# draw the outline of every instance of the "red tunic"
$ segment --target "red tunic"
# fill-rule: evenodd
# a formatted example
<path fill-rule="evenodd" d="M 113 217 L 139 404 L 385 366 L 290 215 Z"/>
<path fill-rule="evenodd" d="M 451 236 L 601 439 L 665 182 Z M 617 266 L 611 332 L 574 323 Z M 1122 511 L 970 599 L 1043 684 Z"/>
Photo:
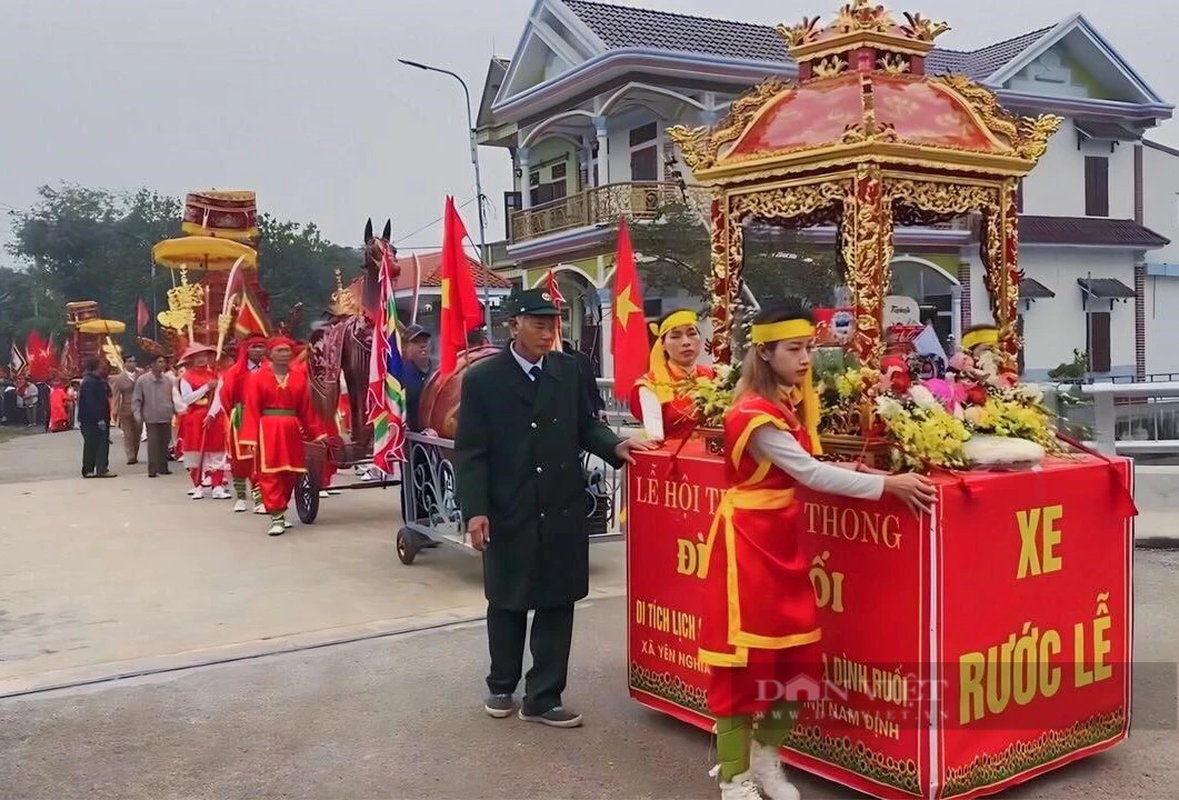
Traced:
<path fill-rule="evenodd" d="M 206 453 L 222 453 L 226 451 L 226 417 L 220 413 L 206 429 L 204 423 L 212 401 L 214 389 L 212 387 L 201 398 L 191 403 L 180 419 L 179 438 L 183 441 L 185 450 L 191 452 L 202 450 Z M 217 379 L 215 374 L 207 368 L 189 368 L 180 379 L 187 383 L 193 391 Z"/>
<path fill-rule="evenodd" d="M 69 424 L 68 399 L 66 389 L 59 385 L 51 388 L 49 395 L 50 423 L 50 431 L 57 432 L 68 430 Z"/>
<path fill-rule="evenodd" d="M 795 480 L 768 460 L 759 462 L 746 450 L 752 432 L 765 424 L 793 433 L 806 451 L 812 451 L 808 434 L 795 418 L 763 398 L 747 392 L 725 416 L 724 431 L 727 477 L 731 487 L 723 496 L 710 530 L 705 557 L 704 611 L 699 656 L 704 663 L 725 667 L 742 667 L 748 663 L 750 650 L 780 650 L 817 642 L 822 637 L 816 616 L 816 604 L 805 555 L 799 546 L 800 505 L 794 501 Z"/>
<path fill-rule="evenodd" d="M 233 460 L 244 461 L 252 459 L 253 455 L 252 450 L 241 442 L 241 430 L 244 413 L 245 389 L 251 374 L 248 367 L 249 361 L 243 358 L 222 374 L 222 385 L 220 391 L 221 405 L 229 416 L 228 434 L 229 452 Z"/>
<path fill-rule="evenodd" d="M 685 394 L 680 394 L 678 385 L 672 400 L 661 405 L 665 439 L 682 438 L 688 436 L 698 423 L 697 413 L 693 399 Z M 642 413 L 638 390 L 645 387 L 653 390 L 657 379 L 649 372 L 636 382 L 629 399 L 631 413 L 637 419 L 642 420 Z M 715 378 L 715 372 L 712 367 L 701 365 L 694 365 L 694 378 Z M 687 379 L 687 373 L 673 364 L 668 363 L 668 371 L 677 383 Z"/>
<path fill-rule="evenodd" d="M 325 438 L 311 404 L 310 388 L 305 371 L 292 368 L 285 378 L 278 378 L 270 365 L 265 365 L 252 374 L 247 382 L 241 440 L 242 445 L 253 446 L 258 470 L 263 473 L 290 472 L 306 472 L 304 441 Z"/>

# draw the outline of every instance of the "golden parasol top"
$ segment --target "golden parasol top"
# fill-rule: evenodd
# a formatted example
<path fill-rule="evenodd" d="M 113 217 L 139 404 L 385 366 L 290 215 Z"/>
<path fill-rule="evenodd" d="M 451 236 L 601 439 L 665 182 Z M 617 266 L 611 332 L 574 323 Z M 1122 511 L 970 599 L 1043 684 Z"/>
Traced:
<path fill-rule="evenodd" d="M 102 335 L 106 336 L 119 335 L 125 332 L 127 326 L 122 321 L 101 319 L 91 319 L 78 323 L 77 329 L 80 333 Z"/>
<path fill-rule="evenodd" d="M 249 268 L 255 268 L 257 264 L 257 253 L 253 248 L 230 239 L 204 236 L 185 236 L 159 242 L 152 249 L 153 260 L 162 266 L 173 269 L 187 268 L 214 271 L 223 271 L 230 270 L 239 258 L 243 258 L 243 265 Z"/>

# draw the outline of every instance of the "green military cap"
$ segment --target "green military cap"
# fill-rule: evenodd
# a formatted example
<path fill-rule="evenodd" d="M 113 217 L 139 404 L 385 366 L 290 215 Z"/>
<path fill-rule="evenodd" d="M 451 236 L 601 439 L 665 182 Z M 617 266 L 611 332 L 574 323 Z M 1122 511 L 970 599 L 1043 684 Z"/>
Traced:
<path fill-rule="evenodd" d="M 547 290 L 541 289 L 515 291 L 509 298 L 508 305 L 509 313 L 513 316 L 523 315 L 542 316 L 558 316 L 559 312 L 554 302 L 553 297 Z"/>

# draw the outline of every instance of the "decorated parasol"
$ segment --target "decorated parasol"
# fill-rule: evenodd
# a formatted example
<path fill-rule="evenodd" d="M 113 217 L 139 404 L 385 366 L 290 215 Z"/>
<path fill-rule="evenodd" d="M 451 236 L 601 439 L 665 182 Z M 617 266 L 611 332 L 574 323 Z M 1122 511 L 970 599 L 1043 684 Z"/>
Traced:
<path fill-rule="evenodd" d="M 117 344 L 113 341 L 112 337 L 124 333 L 126 329 L 126 324 L 118 320 L 100 319 L 88 319 L 77 324 L 78 333 L 105 337 L 101 346 L 101 351 L 110 364 L 121 371 L 125 369 L 121 351 Z"/>
<path fill-rule="evenodd" d="M 257 251 L 245 244 L 229 239 L 206 236 L 185 236 L 159 242 L 152 249 L 153 260 L 158 264 L 167 268 L 184 271 L 191 268 L 200 269 L 204 271 L 230 271 L 240 258 L 246 268 L 255 268 L 257 264 Z"/>
<path fill-rule="evenodd" d="M 180 281 L 169 293 L 169 310 L 158 314 L 159 323 L 176 330 L 187 330 L 188 338 L 193 341 L 200 339 L 208 343 L 216 333 L 216 327 L 210 315 L 222 304 L 227 281 L 226 274 L 235 270 L 256 269 L 258 261 L 257 251 L 245 244 L 229 239 L 210 236 L 186 236 L 158 242 L 152 249 L 153 260 L 162 266 L 179 272 Z M 189 269 L 199 270 L 203 275 L 202 286 L 189 283 Z M 202 323 L 197 324 L 195 309 L 204 305 L 205 317 Z"/>

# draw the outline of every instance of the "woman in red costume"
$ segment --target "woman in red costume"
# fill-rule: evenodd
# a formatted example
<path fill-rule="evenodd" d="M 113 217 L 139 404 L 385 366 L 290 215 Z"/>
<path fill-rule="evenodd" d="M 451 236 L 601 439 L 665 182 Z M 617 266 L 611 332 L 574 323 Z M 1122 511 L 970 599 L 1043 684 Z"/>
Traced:
<path fill-rule="evenodd" d="M 225 486 L 227 431 L 227 418 L 220 408 L 211 407 L 218 381 L 215 373 L 210 364 L 215 356 L 215 350 L 207 345 L 193 344 L 181 356 L 178 362 L 186 367 L 177 387 L 179 398 L 184 408 L 180 421 L 179 438 L 183 445 L 183 460 L 194 487 L 188 494 L 194 499 L 204 498 L 203 479 L 209 476 L 213 499 L 228 499 L 232 496 Z"/>
<path fill-rule="evenodd" d="M 325 439 L 312 406 L 309 382 L 305 370 L 297 369 L 292 362 L 294 342 L 287 337 L 279 336 L 269 339 L 270 363 L 253 374 L 247 384 L 241 442 L 254 448 L 263 504 L 271 517 L 269 536 L 280 536 L 288 526 L 285 515 L 294 487 L 306 470 L 304 441 Z"/>
<path fill-rule="evenodd" d="M 252 449 L 241 443 L 241 432 L 246 386 L 250 377 L 261 368 L 266 356 L 266 338 L 254 332 L 239 341 L 236 361 L 227 369 L 223 371 L 221 387 L 214 405 L 220 409 L 225 409 L 230 416 L 228 436 L 228 442 L 233 490 L 236 500 L 233 510 L 237 513 L 248 511 L 247 479 L 253 488 L 255 512 L 261 513 L 261 502 Z"/>
<path fill-rule="evenodd" d="M 875 501 L 885 492 L 901 497 L 916 512 L 927 511 L 935 495 L 927 479 L 913 474 L 887 475 L 856 466 L 821 463 L 811 455 L 820 451 L 817 430 L 819 408 L 810 370 L 815 326 L 809 312 L 799 305 L 787 303 L 758 312 L 733 404 L 724 421 L 726 472 L 730 486 L 719 504 L 705 549 L 704 604 L 699 659 L 710 666 L 709 709 L 715 716 L 722 800 L 796 800 L 800 796 L 781 770 L 778 753 L 790 730 L 797 709 L 792 702 L 765 699 L 784 696 L 780 690 L 800 674 L 821 680 L 819 642 L 821 635 L 806 557 L 799 545 L 801 508 L 793 498 L 798 484 L 817 491 Z"/>
<path fill-rule="evenodd" d="M 643 422 L 647 437 L 656 441 L 671 438 L 684 438 L 696 427 L 698 420 L 693 400 L 686 390 L 694 380 L 715 377 L 712 367 L 695 364 L 702 350 L 702 342 L 697 314 L 693 311 L 682 309 L 668 313 L 652 331 L 657 337 L 650 356 L 649 370 L 635 385 L 630 398 L 631 413 Z"/>

